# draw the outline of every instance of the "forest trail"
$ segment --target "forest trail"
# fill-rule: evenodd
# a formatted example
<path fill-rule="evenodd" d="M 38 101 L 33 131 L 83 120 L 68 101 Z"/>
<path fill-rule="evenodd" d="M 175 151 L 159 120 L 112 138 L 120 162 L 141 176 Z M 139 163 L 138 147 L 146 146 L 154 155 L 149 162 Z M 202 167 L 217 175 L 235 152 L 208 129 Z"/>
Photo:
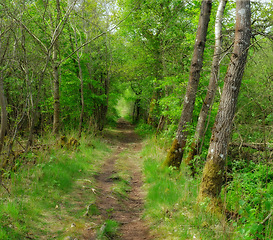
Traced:
<path fill-rule="evenodd" d="M 152 239 L 149 235 L 149 231 L 148 227 L 141 218 L 144 201 L 143 202 L 144 195 L 141 189 L 142 185 L 141 162 L 141 158 L 136 154 L 142 149 L 140 137 L 135 133 L 132 125 L 123 119 L 119 119 L 116 130 L 105 130 L 103 134 L 104 138 L 109 141 L 113 148 L 113 154 L 107 159 L 102 167 L 101 171 L 95 178 L 97 182 L 96 189 L 97 200 L 96 201 L 96 206 L 99 211 L 99 215 L 91 217 L 97 225 L 102 225 L 98 232 L 86 231 L 83 239 L 104 239 L 103 236 L 107 239 L 137 240 Z M 118 229 L 112 233 L 110 229 L 106 229 L 109 222 L 113 222 L 118 224 Z"/>

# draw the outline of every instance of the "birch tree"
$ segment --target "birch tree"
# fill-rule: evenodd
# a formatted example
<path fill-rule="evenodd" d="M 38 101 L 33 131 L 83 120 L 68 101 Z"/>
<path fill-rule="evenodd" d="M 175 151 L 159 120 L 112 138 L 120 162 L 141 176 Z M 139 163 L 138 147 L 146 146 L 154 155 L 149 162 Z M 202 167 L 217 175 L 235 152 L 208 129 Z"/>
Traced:
<path fill-rule="evenodd" d="M 191 145 L 190 150 L 188 156 L 185 161 L 186 164 L 189 164 L 190 162 L 198 152 L 198 148 L 200 147 L 200 141 L 203 137 L 205 133 L 205 125 L 208 114 L 211 107 L 213 103 L 216 89 L 218 80 L 219 65 L 220 63 L 222 39 L 222 21 L 225 8 L 227 0 L 220 0 L 219 5 L 217 11 L 215 23 L 215 43 L 214 54 L 212 63 L 210 79 L 208 88 L 207 93 L 200 112 L 195 133 L 194 140 Z"/>
<path fill-rule="evenodd" d="M 247 58 L 248 50 L 250 45 L 251 27 L 251 15 L 250 0 L 236 0 L 236 15 L 235 38 L 233 51 L 228 69 L 225 77 L 223 91 L 221 97 L 218 111 L 212 132 L 206 163 L 203 172 L 202 180 L 199 195 L 199 201 L 207 197 L 213 199 L 217 199 L 221 191 L 221 190 L 225 168 L 225 164 L 227 156 L 228 145 L 232 127 L 232 123 L 234 116 L 241 83 Z"/>
<path fill-rule="evenodd" d="M 60 22 L 61 17 L 61 13 L 60 4 L 59 0 L 56 0 L 56 5 L 57 15 L 56 17 L 55 26 L 52 26 L 53 31 L 52 36 L 53 36 L 52 41 L 52 55 L 53 75 L 53 88 L 54 104 L 53 125 L 53 133 L 56 134 L 58 133 L 60 125 L 60 105 L 59 80 L 59 64 L 57 63 L 58 59 L 58 54 L 59 48 L 58 43 L 58 39 L 54 39 L 56 33 L 56 37 L 58 35 L 60 30 L 58 26 Z"/>

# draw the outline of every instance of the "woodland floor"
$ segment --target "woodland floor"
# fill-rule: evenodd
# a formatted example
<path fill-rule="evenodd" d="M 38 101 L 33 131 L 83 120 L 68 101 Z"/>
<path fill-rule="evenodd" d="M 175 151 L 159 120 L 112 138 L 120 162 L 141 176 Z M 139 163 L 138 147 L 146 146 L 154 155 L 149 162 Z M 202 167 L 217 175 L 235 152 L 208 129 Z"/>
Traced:
<path fill-rule="evenodd" d="M 142 149 L 141 140 L 137 134 L 135 133 L 132 125 L 124 120 L 120 118 L 116 130 L 104 131 L 103 136 L 112 145 L 113 151 L 110 157 L 106 159 L 101 171 L 95 178 L 96 180 L 96 206 L 99 211 L 99 215 L 92 216 L 92 221 L 97 225 L 102 224 L 101 231 L 103 231 L 103 223 L 109 219 L 118 223 L 119 225 L 116 235 L 106 236 L 106 239 L 113 239 L 136 240 L 153 239 L 149 234 L 149 228 L 142 218 L 144 192 L 142 190 L 141 157 L 136 155 Z M 123 195 L 118 195 L 113 189 L 116 183 L 125 172 L 129 178 L 128 185 L 127 194 Z M 97 239 L 99 231 L 93 231 L 90 229 L 83 232 L 83 239 Z M 122 172 L 120 175 L 118 171 Z"/>

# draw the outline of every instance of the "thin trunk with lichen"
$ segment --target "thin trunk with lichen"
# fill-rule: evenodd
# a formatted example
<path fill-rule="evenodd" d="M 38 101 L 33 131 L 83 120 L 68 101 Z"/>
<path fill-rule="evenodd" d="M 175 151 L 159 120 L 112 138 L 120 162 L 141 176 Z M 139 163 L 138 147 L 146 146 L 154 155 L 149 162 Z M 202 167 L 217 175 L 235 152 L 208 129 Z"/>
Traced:
<path fill-rule="evenodd" d="M 59 78 L 59 63 L 57 63 L 58 57 L 58 40 L 56 39 L 53 46 L 53 54 L 52 58 L 53 68 L 53 92 L 54 102 L 53 107 L 54 105 L 53 122 L 53 134 L 58 134 L 60 126 L 60 100 L 59 83 L 60 85 Z M 57 30 L 57 28 L 61 18 L 61 13 L 60 4 L 59 0 L 56 0 L 56 7 L 57 11 L 56 26 L 55 26 Z M 57 32 L 56 35 L 58 34 Z"/>
<path fill-rule="evenodd" d="M 204 137 L 205 133 L 206 120 L 210 109 L 213 103 L 217 85 L 220 60 L 221 53 L 222 23 L 223 15 L 227 0 L 220 0 L 218 8 L 216 15 L 215 26 L 215 44 L 214 53 L 208 90 L 200 112 L 195 133 L 194 140 L 191 145 L 187 158 L 185 160 L 185 164 L 189 164 L 194 158 L 194 156 L 198 154 L 198 149 L 200 145 L 200 140 Z"/>
<path fill-rule="evenodd" d="M 54 75 L 53 85 L 54 105 L 53 103 L 54 108 L 53 119 L 53 134 L 58 134 L 60 126 L 60 101 L 59 84 L 59 77 L 58 66 L 54 64 L 53 69 L 53 77 Z"/>
<path fill-rule="evenodd" d="M 82 128 L 84 112 L 84 104 L 85 106 L 84 99 L 84 86 L 82 70 L 81 64 L 79 51 L 77 51 L 76 56 L 77 54 L 78 71 L 78 77 L 80 81 L 80 92 L 81 102 L 80 100 L 81 105 L 81 109 L 79 123 L 78 137 L 80 138 L 82 133 Z M 75 44 L 76 48 L 78 48 L 78 44 L 76 28 L 72 27 L 74 31 Z M 74 50 L 73 48 L 73 44 L 70 45 L 72 45 L 72 49 Z"/>
<path fill-rule="evenodd" d="M 203 55 L 205 47 L 207 31 L 210 18 L 212 4 L 212 0 L 203 0 L 202 3 L 198 26 L 195 43 L 193 56 L 191 64 L 189 80 L 185 97 L 184 99 L 183 108 L 177 131 L 176 137 L 173 142 L 172 146 L 168 153 L 167 157 L 163 164 L 165 166 L 171 166 L 179 168 L 181 163 L 186 142 L 188 134 L 188 124 L 190 124 L 192 120 L 193 111 L 200 77 L 200 73 L 203 65 Z"/>
<path fill-rule="evenodd" d="M 210 146 L 208 151 L 207 160 L 203 172 L 202 180 L 198 198 L 199 202 L 206 198 L 210 198 L 213 202 L 218 200 L 221 190 L 225 169 L 225 165 L 229 141 L 232 128 L 232 122 L 234 117 L 239 91 L 247 58 L 248 49 L 250 45 L 251 27 L 251 17 L 250 0 L 236 0 L 236 19 L 235 38 L 234 47 L 230 62 L 225 79 L 218 111 L 215 121 L 210 142 Z"/>
<path fill-rule="evenodd" d="M 2 74 L 1 72 L 0 81 L 0 98 L 1 116 L 1 120 L 0 137 L 0 154 L 1 154 L 4 144 L 4 139 L 7 126 L 7 115 L 6 104 L 4 90 L 4 83 Z M 1 161 L 0 163 L 1 165 Z"/>
<path fill-rule="evenodd" d="M 150 103 L 150 107 L 149 107 L 147 123 L 152 126 L 156 127 L 157 126 L 159 121 L 158 116 L 160 111 L 159 102 L 159 101 L 162 97 L 162 93 L 160 89 L 158 89 L 159 85 L 158 86 L 157 80 L 154 84 L 154 90 Z M 155 74 L 154 77 L 158 80 L 162 80 L 163 78 L 163 68 L 162 49 L 161 42 L 158 38 L 158 35 L 156 35 L 155 40 L 157 48 L 155 52 L 155 59 L 154 70 Z"/>

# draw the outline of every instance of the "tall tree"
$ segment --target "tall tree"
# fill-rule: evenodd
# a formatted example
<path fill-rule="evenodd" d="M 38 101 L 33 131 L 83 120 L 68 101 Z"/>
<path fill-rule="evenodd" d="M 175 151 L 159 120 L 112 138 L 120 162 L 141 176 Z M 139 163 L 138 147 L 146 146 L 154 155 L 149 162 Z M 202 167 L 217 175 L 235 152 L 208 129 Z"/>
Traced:
<path fill-rule="evenodd" d="M 1 154 L 3 147 L 4 143 L 4 139 L 7 126 L 7 118 L 6 103 L 4 91 L 3 74 L 1 70 L 0 81 L 0 98 L 1 116 L 1 121 L 0 138 L 0 154 Z"/>
<path fill-rule="evenodd" d="M 193 56 L 190 69 L 190 73 L 189 80 L 186 93 L 184 100 L 182 113 L 180 119 L 177 132 L 171 148 L 163 165 L 167 166 L 171 166 L 179 168 L 182 160 L 183 154 L 186 144 L 188 133 L 188 124 L 192 121 L 192 117 L 196 96 L 197 91 L 200 77 L 200 73 L 202 68 L 203 62 L 203 55 L 205 47 L 207 31 L 209 22 L 212 5 L 212 0 L 203 0 L 202 2 L 201 9 L 195 43 Z"/>
<path fill-rule="evenodd" d="M 220 0 L 216 16 L 215 25 L 215 43 L 214 54 L 212 63 L 210 79 L 208 88 L 207 93 L 200 112 L 197 124 L 193 143 L 191 145 L 190 150 L 187 157 L 185 161 L 186 164 L 189 164 L 190 162 L 198 152 L 199 144 L 200 146 L 200 141 L 203 137 L 205 133 L 205 125 L 208 113 L 210 108 L 213 103 L 216 89 L 217 85 L 219 68 L 221 54 L 222 28 L 222 23 L 223 15 L 227 0 Z"/>
<path fill-rule="evenodd" d="M 56 0 L 56 5 L 57 15 L 52 27 L 53 31 L 52 36 L 53 36 L 52 41 L 52 55 L 53 75 L 53 87 L 54 105 L 53 126 L 53 133 L 56 134 L 58 133 L 60 125 L 60 106 L 59 81 L 59 64 L 57 63 L 58 59 L 58 53 L 59 49 L 58 42 L 59 42 L 57 37 L 55 40 L 55 36 L 58 36 L 60 30 L 58 26 L 60 22 L 61 16 L 61 11 L 60 4 L 59 0 Z"/>
<path fill-rule="evenodd" d="M 81 64 L 80 54 L 78 50 L 76 54 L 77 55 L 78 71 L 78 77 L 80 81 L 80 86 L 81 104 L 81 110 L 79 122 L 79 127 L 78 136 L 81 137 L 82 127 L 84 112 L 84 85 L 83 74 Z M 76 48 L 78 48 L 78 43 L 76 30 L 75 26 L 74 28 L 72 27 L 74 31 L 75 43 Z"/>
<path fill-rule="evenodd" d="M 225 77 L 223 90 L 213 129 L 208 152 L 207 159 L 203 172 L 202 180 L 199 195 L 199 199 L 201 200 L 207 197 L 213 199 L 217 199 L 220 193 L 223 180 L 225 163 L 227 155 L 228 145 L 234 116 L 241 83 L 247 58 L 249 46 L 250 46 L 251 26 L 251 15 L 250 0 L 236 0 L 236 15 L 235 38 L 233 51 L 228 69 Z"/>
<path fill-rule="evenodd" d="M 9 31 L 11 28 L 11 24 L 10 26 L 6 25 L 4 19 L 0 18 L 0 28 L 1 26 L 0 35 L 0 100 L 1 114 L 0 141 L 0 156 L 3 149 L 4 141 L 5 134 L 6 134 L 8 118 L 7 109 L 6 99 L 4 87 L 4 79 L 6 76 L 6 71 L 8 64 L 8 62 L 4 60 L 7 58 L 7 53 L 9 48 L 10 42 L 10 35 Z M 4 35 L 8 35 L 7 37 Z M 1 165 L 1 160 L 0 163 Z"/>

